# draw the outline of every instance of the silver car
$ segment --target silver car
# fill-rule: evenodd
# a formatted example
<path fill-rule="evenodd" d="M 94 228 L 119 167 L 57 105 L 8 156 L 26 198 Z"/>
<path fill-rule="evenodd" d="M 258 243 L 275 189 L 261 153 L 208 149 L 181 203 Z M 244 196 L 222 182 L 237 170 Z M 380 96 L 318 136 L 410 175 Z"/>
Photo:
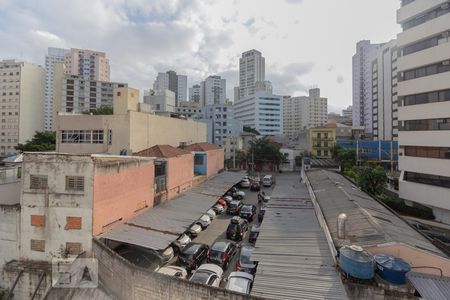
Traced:
<path fill-rule="evenodd" d="M 189 233 L 191 237 L 195 237 L 199 235 L 202 230 L 202 228 L 199 224 L 195 224 L 193 225 L 189 228 L 187 232 Z"/>
<path fill-rule="evenodd" d="M 184 268 L 177 266 L 167 266 L 159 269 L 157 272 L 163 274 L 179 278 L 186 279 L 187 277 L 187 272 Z"/>
<path fill-rule="evenodd" d="M 236 270 L 252 274 L 255 274 L 256 270 L 256 264 L 255 262 L 250 260 L 251 255 L 255 248 L 253 246 L 249 245 L 245 245 L 241 247 L 240 256 L 236 266 Z"/>
<path fill-rule="evenodd" d="M 233 291 L 239 292 L 241 293 L 250 294 L 253 282 L 253 275 L 243 272 L 241 272 L 237 271 L 239 272 L 232 272 L 229 276 L 227 280 L 226 289 Z"/>
<path fill-rule="evenodd" d="M 176 252 L 181 252 L 186 246 L 187 245 L 191 242 L 191 238 L 186 234 L 182 234 L 177 240 L 172 243 L 174 248 L 178 251 Z"/>
<path fill-rule="evenodd" d="M 211 219 L 209 215 L 208 214 L 204 214 L 195 222 L 198 224 L 202 227 L 202 230 L 206 229 L 211 223 Z"/>
<path fill-rule="evenodd" d="M 204 264 L 199 267 L 191 277 L 189 280 L 191 281 L 200 283 L 205 284 L 211 286 L 217 287 L 219 286 L 222 279 L 223 272 L 222 268 L 214 264 Z"/>

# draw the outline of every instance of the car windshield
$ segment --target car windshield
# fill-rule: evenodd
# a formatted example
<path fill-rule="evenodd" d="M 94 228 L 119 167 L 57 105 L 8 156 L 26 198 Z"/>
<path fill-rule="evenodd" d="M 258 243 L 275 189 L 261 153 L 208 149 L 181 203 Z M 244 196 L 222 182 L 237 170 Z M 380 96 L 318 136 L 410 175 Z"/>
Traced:
<path fill-rule="evenodd" d="M 223 252 L 216 250 L 212 250 L 210 253 L 210 258 L 217 258 L 221 259 L 223 254 Z"/>
<path fill-rule="evenodd" d="M 234 202 L 230 203 L 230 208 L 237 208 L 239 204 L 238 202 Z"/>
<path fill-rule="evenodd" d="M 211 274 L 208 272 L 202 271 L 198 271 L 191 277 L 190 281 L 202 283 L 206 283 L 208 280 Z"/>
<path fill-rule="evenodd" d="M 252 212 L 252 206 L 244 206 L 241 208 L 241 212 L 246 212 L 244 213 Z"/>
<path fill-rule="evenodd" d="M 221 251 L 226 248 L 226 243 L 224 242 L 217 242 L 213 244 L 211 248 L 213 250 L 219 250 Z"/>
<path fill-rule="evenodd" d="M 191 245 L 193 246 L 189 246 L 184 249 L 182 255 L 186 256 L 194 254 L 198 250 L 200 246 L 198 245 Z"/>
<path fill-rule="evenodd" d="M 247 293 L 249 288 L 250 282 L 248 279 L 240 277 L 232 277 L 229 279 L 228 286 L 231 290 L 243 293 Z"/>
<path fill-rule="evenodd" d="M 253 252 L 253 248 L 247 248 L 243 247 L 241 251 L 240 262 L 242 264 L 249 264 L 253 265 L 254 263 L 254 262 L 250 260 L 251 253 Z"/>

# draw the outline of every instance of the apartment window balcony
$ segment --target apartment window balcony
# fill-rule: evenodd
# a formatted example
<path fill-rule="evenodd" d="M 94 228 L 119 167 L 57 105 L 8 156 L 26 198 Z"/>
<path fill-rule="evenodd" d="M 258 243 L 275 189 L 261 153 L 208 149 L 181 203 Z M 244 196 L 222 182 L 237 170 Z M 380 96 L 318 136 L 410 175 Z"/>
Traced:
<path fill-rule="evenodd" d="M 450 7 L 449 2 L 445 3 L 433 10 L 419 16 L 409 21 L 403 23 L 402 26 L 403 31 L 405 31 L 409 29 L 417 26 L 444 15 L 450 12 Z"/>

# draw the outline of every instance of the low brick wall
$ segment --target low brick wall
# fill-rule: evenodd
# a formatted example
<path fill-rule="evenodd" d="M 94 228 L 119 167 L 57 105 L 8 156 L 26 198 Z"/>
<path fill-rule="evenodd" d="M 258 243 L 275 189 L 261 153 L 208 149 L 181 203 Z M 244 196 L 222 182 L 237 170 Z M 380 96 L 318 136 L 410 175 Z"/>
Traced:
<path fill-rule="evenodd" d="M 136 267 L 115 253 L 100 242 L 94 239 L 93 244 L 93 252 L 99 263 L 99 278 L 108 290 L 114 294 L 120 299 L 181 299 L 185 300 L 212 299 L 234 300 L 255 299 L 264 299 L 227 291 L 226 289 L 210 287 L 184 280 L 155 273 Z"/>

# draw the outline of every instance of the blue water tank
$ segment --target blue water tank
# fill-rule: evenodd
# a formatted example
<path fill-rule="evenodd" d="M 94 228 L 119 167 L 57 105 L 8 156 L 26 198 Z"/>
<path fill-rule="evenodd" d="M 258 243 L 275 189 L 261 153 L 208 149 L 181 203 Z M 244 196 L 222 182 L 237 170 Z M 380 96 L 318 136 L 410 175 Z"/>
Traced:
<path fill-rule="evenodd" d="M 410 265 L 402 259 L 385 254 L 376 254 L 374 257 L 376 264 L 376 271 L 381 278 L 391 283 L 398 284 L 405 284 L 406 280 L 406 275 L 411 269 Z"/>
<path fill-rule="evenodd" d="M 351 246 L 345 246 L 339 249 L 340 254 L 339 258 L 340 262 L 340 266 L 341 270 L 353 277 L 359 279 L 372 279 L 374 276 L 374 263 L 373 256 L 369 252 L 365 251 L 362 247 L 353 245 Z"/>

